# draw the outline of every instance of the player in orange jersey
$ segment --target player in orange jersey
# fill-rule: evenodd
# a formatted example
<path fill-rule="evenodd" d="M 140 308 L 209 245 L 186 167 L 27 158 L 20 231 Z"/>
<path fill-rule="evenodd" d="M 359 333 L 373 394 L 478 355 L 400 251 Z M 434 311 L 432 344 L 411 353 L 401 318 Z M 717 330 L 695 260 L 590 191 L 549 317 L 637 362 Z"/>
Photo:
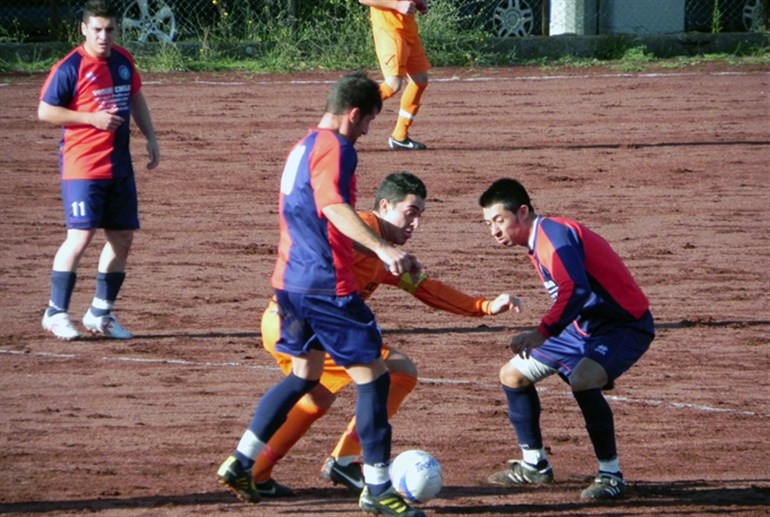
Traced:
<path fill-rule="evenodd" d="M 353 263 L 353 270 L 361 297 L 366 301 L 381 284 L 392 285 L 408 292 L 430 307 L 468 317 L 479 317 L 499 314 L 514 308 L 518 312 L 520 308 L 520 300 L 508 294 L 501 294 L 493 300 L 467 295 L 439 281 L 424 276 L 414 279 L 408 274 L 399 277 L 388 272 L 378 258 L 363 251 L 356 251 Z M 292 490 L 272 479 L 272 468 L 307 431 L 313 423 L 327 413 L 340 390 L 350 383 L 351 379 L 342 367 L 337 366 L 327 354 L 320 383 L 297 403 L 289 413 L 286 421 L 273 436 L 257 459 L 253 471 L 256 486 L 263 497 L 278 497 L 292 495 Z M 419 178 L 409 172 L 399 172 L 388 175 L 379 187 L 375 200 L 373 212 L 359 214 L 372 229 L 386 240 L 396 245 L 404 245 L 417 228 L 425 208 L 426 187 Z M 355 417 L 349 424 L 333 452 L 323 465 L 322 476 L 336 484 L 342 484 L 359 493 L 364 488 L 360 460 L 361 448 L 355 429 Z M 391 377 L 387 411 L 390 418 L 417 384 L 417 368 L 407 356 L 395 349 L 384 346 L 382 352 Z M 273 355 L 286 376 L 291 370 L 291 357 L 275 350 L 280 327 L 276 304 L 272 300 L 262 315 L 261 329 L 263 346 Z"/>
<path fill-rule="evenodd" d="M 406 78 L 408 82 L 401 97 L 399 113 L 396 125 L 389 139 L 389 148 L 396 150 L 423 150 L 427 148 L 426 144 L 410 139 L 408 130 L 419 110 L 421 99 L 428 83 L 428 72 L 431 67 L 420 38 L 416 21 L 416 12 L 426 15 L 429 8 L 424 0 L 359 0 L 360 4 L 369 6 L 373 37 L 379 65 L 385 81 L 380 84 L 380 91 L 383 101 L 399 92 Z"/>

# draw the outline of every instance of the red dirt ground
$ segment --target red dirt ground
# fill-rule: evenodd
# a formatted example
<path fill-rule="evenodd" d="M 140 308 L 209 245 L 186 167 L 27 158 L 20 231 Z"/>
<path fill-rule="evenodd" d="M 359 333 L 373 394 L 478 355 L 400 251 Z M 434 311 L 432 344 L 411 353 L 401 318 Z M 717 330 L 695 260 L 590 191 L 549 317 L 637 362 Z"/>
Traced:
<path fill-rule="evenodd" d="M 394 420 L 394 452 L 417 447 L 434 453 L 446 472 L 441 496 L 424 507 L 432 515 L 770 515 L 770 117 L 770 71 L 766 68 L 711 67 L 624 74 L 610 70 L 436 69 L 412 134 L 432 148 L 426 153 L 392 153 L 384 146 L 398 107 L 392 99 L 359 144 L 359 207 L 369 207 L 378 181 L 388 172 L 408 169 L 424 178 L 430 193 L 423 227 L 407 247 L 421 259 L 430 275 L 474 293 L 510 292 L 522 297 L 526 311 L 478 321 L 431 311 L 401 291 L 383 287 L 371 302 L 388 342 L 416 360 L 422 382 Z M 35 120 L 42 75 L 0 76 L 0 390 L 0 513 L 63 515 L 359 515 L 355 498 L 319 478 L 319 468 L 351 414 L 354 400 L 350 389 L 276 469 L 276 478 L 298 490 L 295 498 L 249 506 L 236 501 L 215 483 L 216 466 L 233 450 L 261 394 L 281 377 L 260 343 L 259 316 L 267 298 L 277 236 L 276 208 L 278 181 L 288 149 L 319 119 L 327 89 L 340 73 L 269 76 L 186 74 L 143 77 L 164 159 L 159 170 L 144 172 L 144 142 L 134 138 L 143 229 L 137 236 L 118 310 L 122 322 L 138 336 L 129 343 L 90 338 L 63 344 L 41 332 L 39 321 L 47 299 L 51 258 L 64 235 L 55 154 L 58 130 Z M 506 489 L 485 485 L 485 478 L 518 454 L 497 378 L 498 367 L 511 357 L 505 346 L 511 334 L 535 325 L 550 303 L 522 249 L 497 249 L 480 220 L 477 196 L 490 182 L 502 176 L 517 176 L 530 190 L 539 213 L 575 217 L 610 239 L 650 298 L 659 329 L 651 350 L 611 391 L 623 469 L 631 486 L 628 500 L 603 505 L 580 500 L 579 493 L 597 468 L 579 413 L 564 383 L 554 378 L 542 384 L 543 426 L 558 482 L 551 487 Z M 100 239 L 87 251 L 72 304 L 73 315 L 82 315 L 91 299 Z"/>

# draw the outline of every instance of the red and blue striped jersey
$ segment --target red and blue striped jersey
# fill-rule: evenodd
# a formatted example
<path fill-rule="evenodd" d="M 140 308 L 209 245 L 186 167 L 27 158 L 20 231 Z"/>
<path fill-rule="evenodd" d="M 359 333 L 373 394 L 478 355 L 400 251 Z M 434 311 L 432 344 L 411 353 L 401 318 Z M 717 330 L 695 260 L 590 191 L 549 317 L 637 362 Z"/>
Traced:
<path fill-rule="evenodd" d="M 529 256 L 554 303 L 550 310 L 541 321 L 538 330 L 546 337 L 558 335 L 573 321 L 585 332 L 609 322 L 633 322 L 640 319 L 649 309 L 649 302 L 619 256 L 605 239 L 577 222 L 557 217 L 538 217 L 529 242 Z"/>
<path fill-rule="evenodd" d="M 290 152 L 282 174 L 279 201 L 279 219 L 280 233 L 277 260 L 271 283 L 274 288 L 288 291 L 339 296 L 344 296 L 357 291 L 357 284 L 352 272 L 353 249 L 351 240 L 330 223 L 323 214 L 323 209 L 330 205 L 345 203 L 355 207 L 357 153 L 353 145 L 335 131 L 315 128 L 311 130 Z"/>
<path fill-rule="evenodd" d="M 90 125 L 78 125 L 63 127 L 60 145 L 62 179 L 109 179 L 133 174 L 129 145 L 131 97 L 141 89 L 141 80 L 130 54 L 119 46 L 113 46 L 108 59 L 99 59 L 89 55 L 82 44 L 53 66 L 42 88 L 40 100 L 50 105 L 82 112 L 94 112 L 107 110 L 115 106 L 119 109 L 117 114 L 125 120 L 115 132 L 104 131 Z"/>

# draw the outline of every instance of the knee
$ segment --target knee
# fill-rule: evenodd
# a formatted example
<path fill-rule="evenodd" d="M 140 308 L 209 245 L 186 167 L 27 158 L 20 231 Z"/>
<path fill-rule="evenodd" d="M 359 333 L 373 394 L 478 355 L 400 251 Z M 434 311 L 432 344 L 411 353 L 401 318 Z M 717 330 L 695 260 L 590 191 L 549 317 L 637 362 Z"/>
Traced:
<path fill-rule="evenodd" d="M 93 238 L 95 232 L 91 231 L 73 231 L 71 230 L 67 232 L 66 240 L 62 244 L 60 248 L 78 256 L 82 256 Z"/>
<path fill-rule="evenodd" d="M 402 86 L 403 80 L 401 77 L 395 76 L 391 76 L 385 78 L 384 82 L 390 87 L 394 94 L 399 92 Z"/>
<path fill-rule="evenodd" d="M 397 351 L 392 349 L 385 363 L 389 372 L 394 373 L 403 373 L 412 376 L 416 378 L 418 373 L 417 368 L 413 361 L 408 357 Z"/>
<path fill-rule="evenodd" d="M 131 248 L 134 236 L 134 232 L 124 231 L 120 231 L 118 232 L 107 232 L 106 237 L 109 245 L 112 249 L 114 254 L 118 257 L 124 258 L 127 257 Z"/>
<path fill-rule="evenodd" d="M 570 385 L 573 392 L 587 391 L 588 390 L 604 387 L 608 381 L 608 376 L 604 370 L 575 368 L 569 378 Z"/>
<path fill-rule="evenodd" d="M 427 87 L 429 81 L 427 72 L 423 73 L 410 75 L 410 79 L 417 85 L 423 89 Z"/>
<path fill-rule="evenodd" d="M 501 383 L 505 386 L 516 389 L 520 388 L 524 388 L 532 384 L 532 382 L 519 372 L 519 370 L 509 363 L 506 363 L 500 370 L 499 378 Z"/>

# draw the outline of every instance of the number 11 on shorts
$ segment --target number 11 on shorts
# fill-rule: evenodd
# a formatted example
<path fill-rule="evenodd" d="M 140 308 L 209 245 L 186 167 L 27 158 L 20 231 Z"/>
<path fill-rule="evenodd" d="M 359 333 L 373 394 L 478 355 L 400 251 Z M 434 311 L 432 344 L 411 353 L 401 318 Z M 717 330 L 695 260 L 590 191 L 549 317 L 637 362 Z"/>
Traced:
<path fill-rule="evenodd" d="M 80 201 L 78 202 L 71 202 L 72 217 L 85 217 L 86 213 L 85 206 L 85 201 Z"/>

